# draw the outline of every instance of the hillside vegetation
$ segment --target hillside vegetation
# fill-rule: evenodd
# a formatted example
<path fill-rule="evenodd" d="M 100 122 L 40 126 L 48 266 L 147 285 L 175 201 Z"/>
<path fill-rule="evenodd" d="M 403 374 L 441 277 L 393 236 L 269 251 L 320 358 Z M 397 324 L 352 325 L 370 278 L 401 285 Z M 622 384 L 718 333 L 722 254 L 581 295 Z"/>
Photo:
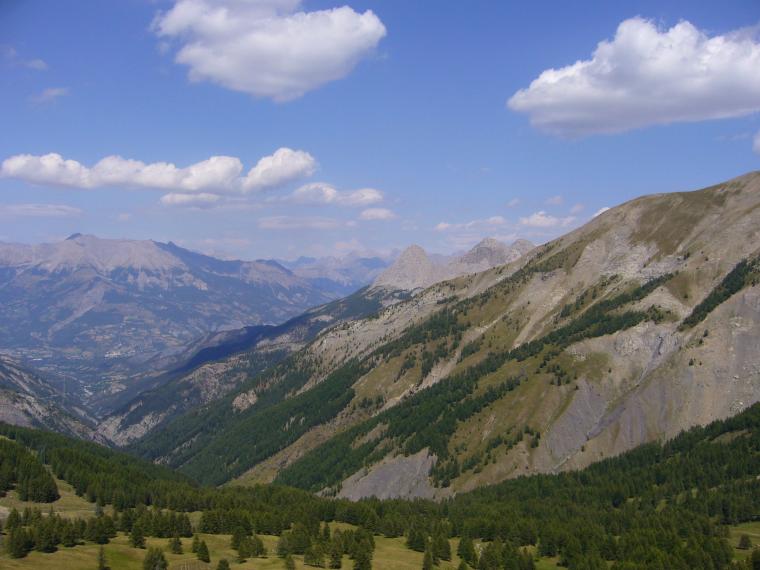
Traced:
<path fill-rule="evenodd" d="M 220 489 L 201 487 L 169 471 L 92 444 L 76 442 L 54 434 L 1 425 L 0 432 L 13 441 L 0 447 L 1 465 L 34 455 L 34 465 L 46 464 L 62 480 L 72 485 L 75 493 L 96 503 L 95 514 L 85 518 L 64 517 L 41 502 L 41 510 L 10 511 L 3 522 L 3 568 L 88 568 L 96 560 L 98 544 L 105 545 L 112 569 L 137 567 L 151 545 L 158 548 L 172 561 L 192 560 L 191 543 L 204 543 L 214 565 L 223 556 L 247 561 L 245 568 L 280 567 L 287 556 L 310 567 L 340 559 L 341 568 L 419 568 L 427 556 L 440 568 L 517 569 L 561 565 L 572 569 L 603 568 L 725 568 L 748 555 L 738 548 L 737 534 L 756 518 L 760 504 L 760 404 L 735 417 L 684 433 L 664 445 L 649 444 L 577 472 L 521 477 L 440 502 L 366 499 L 358 502 L 317 497 L 298 490 L 274 486 Z M 66 456 L 65 465 L 55 459 Z"/>
<path fill-rule="evenodd" d="M 685 429 L 735 414 L 760 398 L 760 369 L 758 263 L 760 228 L 760 175 L 752 174 L 700 191 L 643 197 L 609 210 L 576 231 L 537 248 L 516 262 L 433 286 L 370 317 L 339 324 L 320 333 L 313 342 L 284 361 L 252 377 L 226 397 L 174 419 L 134 444 L 130 450 L 152 460 L 163 462 L 206 483 L 220 484 L 236 478 L 239 484 L 276 481 L 343 497 L 444 497 L 522 475 L 576 469 L 652 441 L 670 438 Z"/>

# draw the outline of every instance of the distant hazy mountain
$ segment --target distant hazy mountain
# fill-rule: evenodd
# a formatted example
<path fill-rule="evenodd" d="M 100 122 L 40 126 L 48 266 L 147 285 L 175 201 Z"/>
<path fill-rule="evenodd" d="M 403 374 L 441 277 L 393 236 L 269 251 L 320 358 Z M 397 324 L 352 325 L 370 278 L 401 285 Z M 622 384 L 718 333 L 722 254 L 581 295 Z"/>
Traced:
<path fill-rule="evenodd" d="M 108 390 L 119 390 L 114 380 L 123 379 L 133 366 L 159 353 L 176 350 L 211 331 L 282 322 L 308 309 L 344 295 L 345 286 L 300 277 L 274 261 L 225 261 L 190 251 L 174 245 L 150 241 L 104 239 L 76 234 L 62 242 L 36 245 L 0 244 L 0 346 L 34 360 L 36 367 L 64 374 L 91 385 L 101 379 L 104 369 L 108 371 Z M 96 385 L 87 388 L 97 392 L 104 387 Z"/>
<path fill-rule="evenodd" d="M 485 238 L 463 255 L 446 257 L 429 255 L 421 246 L 413 245 L 404 250 L 394 263 L 376 278 L 373 285 L 392 289 L 411 290 L 428 287 L 436 283 L 462 275 L 479 272 L 517 260 L 535 246 L 527 240 L 518 240 L 509 245 L 492 238 Z"/>
<path fill-rule="evenodd" d="M 337 290 L 342 287 L 345 294 L 349 294 L 366 285 L 372 283 L 377 276 L 392 263 L 392 257 L 381 257 L 377 256 L 367 257 L 354 252 L 343 257 L 336 257 L 332 256 L 323 258 L 301 257 L 292 261 L 276 260 L 283 266 L 289 269 L 296 275 L 330 287 Z"/>
<path fill-rule="evenodd" d="M 106 440 L 95 433 L 89 420 L 66 396 L 61 387 L 56 387 L 54 383 L 27 369 L 14 360 L 0 355 L 0 421 L 19 426 L 45 428 L 81 438 L 104 442 Z"/>

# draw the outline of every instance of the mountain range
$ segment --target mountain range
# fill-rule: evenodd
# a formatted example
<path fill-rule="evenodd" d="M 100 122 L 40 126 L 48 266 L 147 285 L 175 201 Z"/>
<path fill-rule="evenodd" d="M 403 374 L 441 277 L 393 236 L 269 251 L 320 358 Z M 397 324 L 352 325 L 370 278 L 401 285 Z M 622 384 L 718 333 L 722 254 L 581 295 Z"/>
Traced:
<path fill-rule="evenodd" d="M 278 324 L 314 306 L 324 304 L 372 281 L 379 260 L 347 259 L 341 268 L 352 276 L 350 280 L 313 270 L 310 277 L 300 276 L 272 260 L 246 261 L 222 260 L 187 250 L 174 244 L 149 241 L 104 239 L 76 234 L 61 242 L 36 245 L 0 244 L 0 346 L 34 364 L 35 368 L 70 379 L 72 393 L 77 390 L 82 398 L 120 391 L 130 384 L 132 375 L 171 363 L 187 346 L 211 333 L 254 325 Z"/>
<path fill-rule="evenodd" d="M 575 470 L 654 440 L 667 440 L 692 427 L 735 415 L 760 400 L 760 288 L 760 173 L 753 173 L 698 191 L 644 196 L 603 212 L 576 230 L 536 248 L 522 240 L 510 246 L 487 239 L 467 253 L 441 260 L 414 245 L 406 250 L 368 286 L 276 325 L 262 324 L 201 335 L 141 378 L 134 390 L 122 390 L 98 411 L 96 420 L 73 409 L 93 432 L 79 435 L 108 441 L 154 462 L 165 464 L 203 483 L 246 485 L 271 481 L 356 500 L 367 496 L 443 498 L 523 475 Z M 48 390 L 29 381 L 27 393 Z M 283 267 L 294 280 L 306 279 Z M 73 431 L 59 424 L 49 428 Z"/>
<path fill-rule="evenodd" d="M 130 445 L 131 451 L 177 468 L 191 476 L 217 485 L 234 479 L 239 484 L 273 481 L 352 498 L 372 495 L 442 497 L 520 475 L 575 469 L 652 440 L 669 438 L 690 427 L 735 414 L 760 398 L 758 325 L 760 318 L 758 267 L 760 220 L 760 175 L 753 173 L 701 191 L 645 196 L 604 212 L 576 231 L 532 250 L 512 263 L 433 285 L 372 315 L 333 326 L 270 369 L 251 376 L 223 398 L 179 416 Z"/>
<path fill-rule="evenodd" d="M 534 245 L 526 240 L 517 240 L 510 246 L 494 238 L 486 238 L 464 254 L 448 256 L 430 255 L 420 246 L 412 245 L 405 249 L 393 263 L 375 278 L 373 286 L 393 289 L 410 290 L 423 289 L 436 283 L 471 273 L 475 273 L 514 261 L 533 249 Z"/>

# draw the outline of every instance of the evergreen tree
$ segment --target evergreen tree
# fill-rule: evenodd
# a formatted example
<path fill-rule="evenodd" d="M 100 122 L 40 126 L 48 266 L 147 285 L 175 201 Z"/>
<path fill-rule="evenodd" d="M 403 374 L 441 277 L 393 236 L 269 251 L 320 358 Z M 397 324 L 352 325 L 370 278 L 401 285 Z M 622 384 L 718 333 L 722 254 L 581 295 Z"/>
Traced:
<path fill-rule="evenodd" d="M 338 569 L 342 568 L 343 548 L 340 543 L 339 536 L 334 536 L 333 540 L 330 543 L 330 557 L 329 568 L 334 569 Z"/>
<path fill-rule="evenodd" d="M 198 535 L 197 534 L 193 536 L 193 538 L 191 548 L 191 552 L 195 554 L 197 554 L 199 546 L 200 546 L 200 539 Z"/>
<path fill-rule="evenodd" d="M 473 541 L 468 534 L 461 537 L 457 550 L 458 556 L 468 564 L 474 568 L 477 564 L 477 556 Z"/>
<path fill-rule="evenodd" d="M 363 543 L 356 551 L 354 557 L 354 561 L 353 570 L 371 570 L 372 566 L 372 555 L 370 549 L 366 547 L 367 546 Z"/>
<path fill-rule="evenodd" d="M 325 557 L 324 552 L 320 544 L 314 544 L 308 548 L 304 554 L 304 564 L 307 565 L 321 568 L 325 567 Z"/>
<path fill-rule="evenodd" d="M 457 568 L 457 570 L 469 570 L 470 567 L 468 565 L 464 560 L 460 560 L 460 562 Z"/>
<path fill-rule="evenodd" d="M 145 548 L 145 538 L 142 527 L 139 523 L 134 525 L 130 534 L 130 545 L 134 548 Z"/>
<path fill-rule="evenodd" d="M 176 533 L 170 540 L 169 543 L 170 552 L 174 554 L 183 554 L 182 541 Z"/>
<path fill-rule="evenodd" d="M 410 528 L 406 543 L 408 548 L 415 551 L 420 552 L 424 552 L 426 548 L 426 539 L 425 534 L 421 531 L 417 525 L 414 525 Z"/>
<path fill-rule="evenodd" d="M 99 548 L 98 555 L 97 570 L 108 570 L 107 560 L 106 559 L 104 547 L 101 545 Z"/>
<path fill-rule="evenodd" d="M 35 550 L 46 553 L 51 553 L 57 550 L 56 546 L 57 542 L 52 530 L 51 526 L 47 520 L 41 522 L 36 525 L 36 530 L 34 539 L 35 545 Z"/>
<path fill-rule="evenodd" d="M 66 522 L 61 530 L 61 534 L 60 536 L 62 545 L 65 547 L 73 547 L 77 545 L 76 538 L 74 528 L 72 524 Z"/>
<path fill-rule="evenodd" d="M 446 535 L 439 531 L 433 538 L 432 545 L 433 557 L 437 560 L 442 560 L 451 561 L 451 549 L 449 541 Z"/>
<path fill-rule="evenodd" d="M 147 552 L 143 562 L 143 570 L 167 570 L 168 564 L 166 559 L 161 549 L 154 547 L 150 547 Z"/>
<path fill-rule="evenodd" d="M 427 548 L 425 551 L 423 561 L 422 570 L 433 570 L 434 565 L 433 556 L 431 548 Z"/>
<path fill-rule="evenodd" d="M 267 550 L 261 538 L 255 534 L 251 537 L 249 537 L 248 541 L 250 545 L 250 556 L 255 557 L 265 557 L 267 554 Z"/>
<path fill-rule="evenodd" d="M 231 542 L 231 548 L 234 550 L 238 550 L 240 546 L 241 541 L 243 541 L 247 536 L 246 531 L 241 527 L 236 527 L 232 533 Z"/>
<path fill-rule="evenodd" d="M 210 556 L 208 548 L 205 541 L 201 540 L 198 546 L 197 553 L 196 553 L 198 560 L 208 563 L 210 562 Z"/>
<path fill-rule="evenodd" d="M 31 539 L 26 530 L 22 527 L 15 527 L 10 530 L 5 540 L 6 544 L 6 549 L 9 555 L 13 558 L 21 558 L 25 557 L 31 548 Z"/>
<path fill-rule="evenodd" d="M 9 532 L 15 528 L 19 527 L 22 523 L 20 514 L 16 508 L 13 508 L 10 513 L 6 522 L 5 527 L 6 532 Z"/>
<path fill-rule="evenodd" d="M 295 562 L 291 554 L 287 554 L 284 559 L 284 566 L 286 570 L 295 570 Z"/>
<path fill-rule="evenodd" d="M 752 553 L 750 560 L 750 570 L 760 570 L 760 548 L 755 548 Z"/>
<path fill-rule="evenodd" d="M 217 570 L 230 570 L 230 566 L 228 561 L 225 559 L 221 559 L 218 564 L 217 566 Z"/>
<path fill-rule="evenodd" d="M 752 543 L 750 537 L 746 534 L 742 534 L 739 541 L 738 546 L 738 548 L 744 550 L 748 550 L 752 548 Z"/>
<path fill-rule="evenodd" d="M 277 555 L 281 557 L 285 557 L 292 553 L 291 538 L 291 533 L 288 531 L 282 533 L 277 543 Z"/>

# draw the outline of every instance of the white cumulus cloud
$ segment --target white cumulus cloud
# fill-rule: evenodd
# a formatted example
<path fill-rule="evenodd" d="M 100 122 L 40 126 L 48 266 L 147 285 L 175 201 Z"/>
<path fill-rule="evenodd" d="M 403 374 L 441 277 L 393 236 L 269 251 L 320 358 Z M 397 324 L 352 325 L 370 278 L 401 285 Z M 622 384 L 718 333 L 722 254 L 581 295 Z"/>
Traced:
<path fill-rule="evenodd" d="M 93 166 L 88 167 L 77 161 L 63 158 L 60 154 L 54 153 L 43 155 L 20 154 L 5 159 L 0 167 L 0 176 L 19 179 L 36 184 L 65 186 L 86 189 L 114 186 L 122 186 L 132 188 L 149 188 L 181 193 L 194 192 L 249 193 L 280 186 L 297 179 L 312 175 L 316 168 L 316 162 L 310 154 L 303 151 L 280 147 L 274 154 L 262 158 L 247 174 L 243 174 L 243 165 L 239 158 L 226 156 L 215 156 L 183 168 L 167 162 L 146 163 L 113 155 L 105 157 Z"/>
<path fill-rule="evenodd" d="M 760 110 L 760 44 L 754 31 L 743 30 L 721 35 L 710 35 L 684 20 L 669 29 L 661 29 L 654 22 L 637 17 L 621 22 L 613 39 L 600 42 L 590 59 L 578 61 L 565 67 L 545 70 L 527 88 L 520 90 L 509 99 L 508 105 L 512 110 L 527 113 L 534 126 L 560 136 L 576 137 L 600 133 L 613 133 L 653 125 L 743 116 Z"/>
<path fill-rule="evenodd" d="M 194 193 L 190 194 L 174 193 L 170 193 L 161 197 L 160 202 L 166 206 L 172 206 L 198 208 L 206 208 L 214 206 L 221 198 L 219 195 L 207 193 Z"/>
<path fill-rule="evenodd" d="M 570 225 L 575 219 L 575 217 L 571 216 L 561 218 L 547 214 L 544 210 L 533 213 L 529 216 L 520 218 L 520 224 L 528 227 L 543 228 L 564 227 Z"/>
<path fill-rule="evenodd" d="M 396 214 L 389 209 L 385 208 L 369 208 L 362 211 L 359 216 L 359 220 L 370 221 L 384 221 L 391 220 L 396 218 Z"/>
<path fill-rule="evenodd" d="M 256 0 L 245 2 L 238 0 L 177 0 L 171 9 L 158 15 L 153 22 L 153 29 L 159 37 L 176 40 L 181 44 L 175 62 L 188 66 L 191 81 L 211 81 L 233 90 L 281 101 L 293 100 L 331 81 L 345 77 L 362 59 L 371 53 L 386 34 L 386 29 L 378 17 L 370 10 L 358 13 L 348 6 L 308 12 L 301 10 L 301 0 Z"/>
<path fill-rule="evenodd" d="M 286 200 L 292 202 L 300 204 L 321 205 L 327 205 L 331 204 L 343 206 L 362 207 L 378 203 L 383 201 L 384 197 L 383 193 L 378 190 L 370 188 L 364 188 L 352 191 L 340 191 L 331 185 L 326 183 L 318 182 L 304 185 L 295 190 Z"/>

